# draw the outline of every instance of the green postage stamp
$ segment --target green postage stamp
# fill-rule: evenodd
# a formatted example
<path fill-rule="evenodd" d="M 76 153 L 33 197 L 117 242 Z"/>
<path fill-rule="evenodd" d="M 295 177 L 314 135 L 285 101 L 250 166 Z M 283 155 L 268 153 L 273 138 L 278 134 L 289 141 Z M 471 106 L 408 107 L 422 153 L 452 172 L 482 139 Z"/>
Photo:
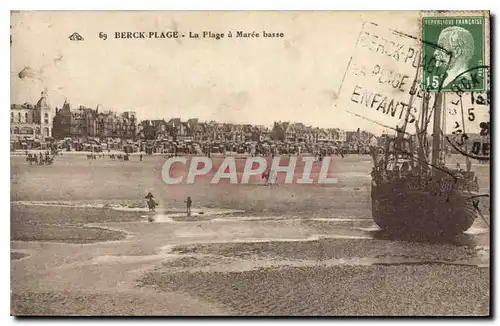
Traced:
<path fill-rule="evenodd" d="M 433 16 L 422 18 L 422 51 L 423 55 L 422 68 L 422 81 L 424 89 L 431 91 L 485 91 L 485 69 L 481 68 L 485 63 L 485 16 Z"/>

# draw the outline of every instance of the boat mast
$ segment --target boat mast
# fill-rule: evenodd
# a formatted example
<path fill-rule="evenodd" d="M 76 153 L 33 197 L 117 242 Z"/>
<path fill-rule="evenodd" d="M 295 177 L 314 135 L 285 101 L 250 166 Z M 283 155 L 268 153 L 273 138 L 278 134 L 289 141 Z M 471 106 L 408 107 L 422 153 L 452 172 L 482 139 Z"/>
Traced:
<path fill-rule="evenodd" d="M 432 145 L 432 166 L 440 166 L 441 138 L 441 118 L 443 102 L 443 98 L 444 94 L 439 92 L 435 96 L 434 114 L 433 121 L 433 132 L 432 136 L 433 140 Z"/>
<path fill-rule="evenodd" d="M 415 123 L 416 125 L 417 137 L 419 144 L 418 148 L 419 166 L 420 171 L 423 172 L 427 165 L 427 126 L 429 121 L 427 119 L 428 112 L 429 94 L 424 91 L 419 118 Z M 420 122 L 420 126 L 419 128 L 418 122 Z"/>
<path fill-rule="evenodd" d="M 402 128 L 401 129 L 400 128 L 401 132 L 400 134 L 402 138 L 405 132 L 406 134 L 406 130 L 410 113 L 412 107 L 413 107 L 414 99 L 415 95 L 418 93 L 417 81 L 419 80 L 421 61 L 420 57 L 419 59 L 415 77 L 411 88 L 410 95 L 407 112 L 406 111 L 405 117 Z"/>
<path fill-rule="evenodd" d="M 465 119 L 463 105 L 461 102 L 461 110 L 462 122 L 463 134 L 460 136 L 466 135 L 465 123 Z M 465 161 L 467 172 L 470 172 L 470 159 L 468 156 L 464 155 L 465 157 Z M 463 138 L 461 139 L 465 142 L 464 143 L 465 152 L 467 152 L 467 138 L 466 136 L 464 140 Z"/>
<path fill-rule="evenodd" d="M 442 119 L 442 127 L 440 135 L 442 136 L 441 139 L 441 145 L 442 153 L 443 157 L 442 164 L 446 165 L 446 155 L 447 151 L 446 142 L 446 123 L 446 110 L 445 106 L 446 100 L 446 96 L 443 92 L 443 99 L 442 104 L 443 102 Z"/>
<path fill-rule="evenodd" d="M 417 81 L 419 80 L 420 67 L 421 63 L 421 59 L 419 57 L 416 73 L 411 89 L 410 93 L 410 97 L 407 110 L 405 116 L 402 127 L 401 128 L 397 127 L 397 142 L 402 146 L 398 150 L 402 151 L 409 150 L 411 155 L 413 155 L 412 137 L 410 136 L 408 140 L 410 145 L 408 149 L 402 148 L 404 143 L 404 135 L 406 131 L 411 110 L 413 107 L 415 95 L 418 93 Z M 411 163 L 413 169 L 414 164 L 413 157 Z M 418 133 L 414 137 L 418 137 Z M 397 155 L 396 156 L 396 164 L 397 162 Z M 417 128 L 418 131 L 418 125 Z"/>

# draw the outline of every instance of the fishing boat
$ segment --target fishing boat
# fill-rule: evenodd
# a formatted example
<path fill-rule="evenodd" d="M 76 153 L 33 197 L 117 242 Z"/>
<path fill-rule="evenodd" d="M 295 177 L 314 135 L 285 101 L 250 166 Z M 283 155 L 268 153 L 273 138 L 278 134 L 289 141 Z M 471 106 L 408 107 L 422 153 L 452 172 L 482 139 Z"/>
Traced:
<path fill-rule="evenodd" d="M 446 147 L 444 129 L 446 117 L 444 107 L 446 102 L 444 93 L 434 93 L 434 107 L 429 111 L 430 93 L 423 97 L 422 106 L 415 124 L 416 134 L 405 133 L 407 118 L 402 128 L 396 128 L 397 135 L 387 140 L 381 152 L 378 148 L 372 148 L 372 157 L 374 161 L 374 167 L 372 171 L 372 186 L 371 191 L 373 219 L 380 228 L 390 231 L 441 236 L 454 236 L 468 230 L 478 216 L 477 199 L 482 196 L 479 192 L 478 180 L 471 168 L 470 160 L 466 157 L 466 170 L 461 169 L 458 165 L 453 170 L 445 165 L 446 155 Z M 427 126 L 430 122 L 429 116 L 433 116 L 433 128 L 431 136 L 427 135 Z"/>

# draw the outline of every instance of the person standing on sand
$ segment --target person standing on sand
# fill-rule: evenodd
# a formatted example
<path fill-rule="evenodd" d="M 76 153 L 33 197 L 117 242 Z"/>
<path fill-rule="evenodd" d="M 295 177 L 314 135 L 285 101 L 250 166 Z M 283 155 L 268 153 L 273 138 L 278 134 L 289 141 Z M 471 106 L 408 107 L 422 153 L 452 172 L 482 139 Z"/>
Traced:
<path fill-rule="evenodd" d="M 187 216 L 191 216 L 191 211 L 192 201 L 190 196 L 188 196 L 185 202 L 186 203 L 187 215 Z"/>
<path fill-rule="evenodd" d="M 272 169 L 269 169 L 267 172 L 267 174 L 265 176 L 266 181 L 266 185 L 272 186 L 273 185 L 278 185 L 278 181 L 276 172 Z"/>
<path fill-rule="evenodd" d="M 150 211 L 155 212 L 155 209 L 158 204 L 154 199 L 153 193 L 149 192 L 148 193 L 145 197 L 148 201 L 147 202 L 149 210 Z"/>

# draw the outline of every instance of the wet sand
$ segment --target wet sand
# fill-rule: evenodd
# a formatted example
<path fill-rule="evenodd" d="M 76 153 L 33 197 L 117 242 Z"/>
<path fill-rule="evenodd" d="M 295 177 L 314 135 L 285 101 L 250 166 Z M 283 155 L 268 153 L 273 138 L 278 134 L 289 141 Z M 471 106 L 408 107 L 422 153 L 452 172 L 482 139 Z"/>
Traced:
<path fill-rule="evenodd" d="M 340 184 L 327 187 L 286 185 L 273 188 L 259 185 L 231 186 L 188 185 L 170 188 L 149 174 L 163 163 L 160 157 L 146 157 L 144 163 L 127 166 L 122 162 L 93 162 L 75 156 L 59 160 L 53 167 L 32 167 L 21 161 L 13 161 L 11 235 L 11 274 L 12 296 L 11 313 L 15 315 L 324 315 L 468 315 L 483 316 L 489 314 L 489 227 L 479 219 L 467 233 L 452 239 L 426 239 L 387 234 L 379 230 L 371 220 L 369 182 L 362 172 L 371 166 L 364 161 L 351 168 L 355 158 L 339 162 L 341 171 L 357 170 Z M 152 223 L 147 222 L 148 213 L 141 198 L 152 189 L 161 202 Z M 183 212 L 183 199 L 189 193 L 195 201 L 194 214 L 188 219 Z M 485 166 L 480 176 L 483 181 L 489 168 Z M 101 229 L 99 237 L 91 233 Z M 81 181 L 70 180 L 72 175 Z"/>
<path fill-rule="evenodd" d="M 144 284 L 151 284 L 164 291 L 187 291 L 207 300 L 224 304 L 241 315 L 271 315 L 372 316 L 392 315 L 397 316 L 417 315 L 422 316 L 454 316 L 487 315 L 489 310 L 488 303 L 489 270 L 472 267 L 418 265 L 414 266 L 347 266 L 325 267 L 320 266 L 267 268 L 240 272 L 158 272 L 150 274 L 143 279 Z"/>

